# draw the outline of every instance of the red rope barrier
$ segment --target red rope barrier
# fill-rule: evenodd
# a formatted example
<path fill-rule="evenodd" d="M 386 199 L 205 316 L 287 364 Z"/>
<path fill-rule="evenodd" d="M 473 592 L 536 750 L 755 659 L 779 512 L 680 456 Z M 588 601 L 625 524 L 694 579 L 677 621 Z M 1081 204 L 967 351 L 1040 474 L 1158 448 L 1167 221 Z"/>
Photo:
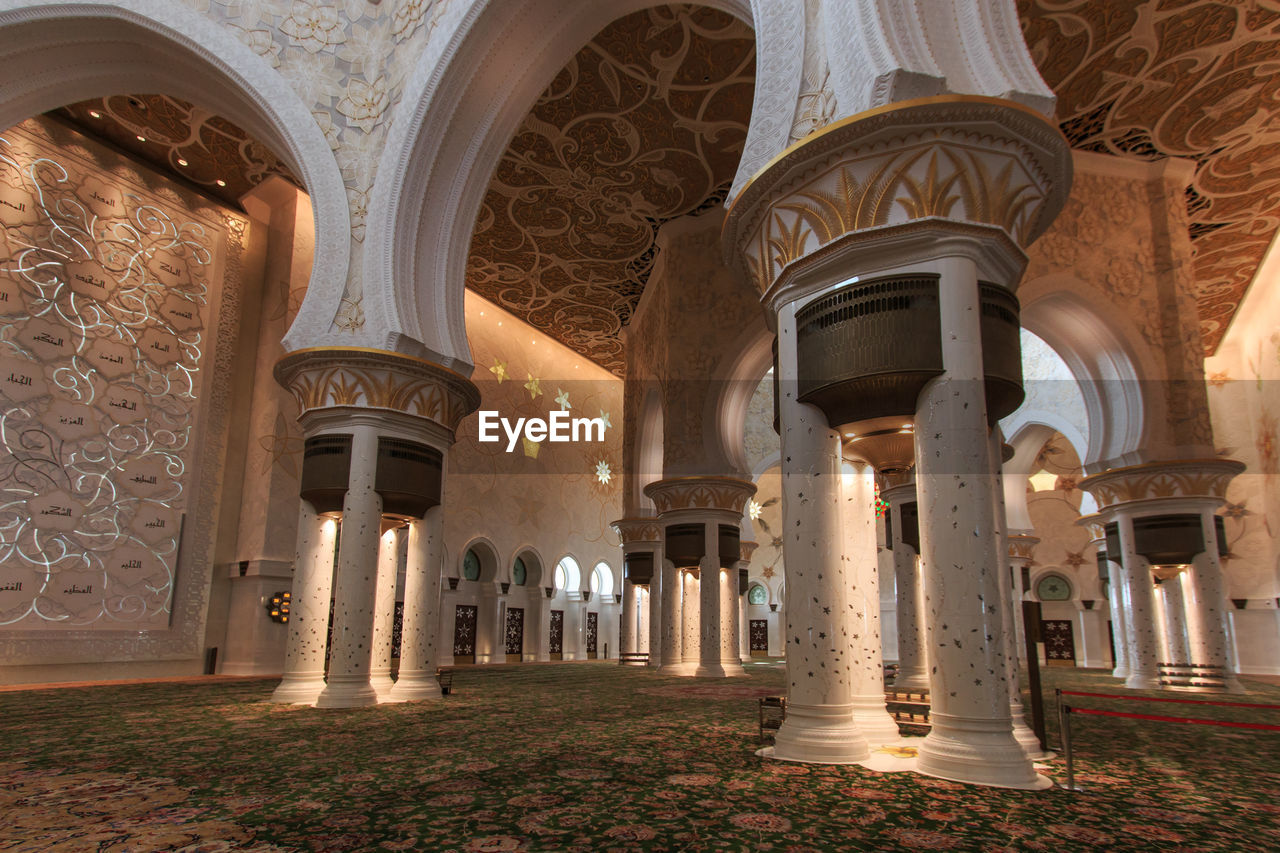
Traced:
<path fill-rule="evenodd" d="M 1069 714 L 1083 714 L 1168 722 L 1211 725 L 1272 731 L 1280 731 L 1280 725 L 1253 723 L 1246 723 L 1195 718 L 1185 718 L 1140 714 L 1073 707 L 1068 707 Z"/>
<path fill-rule="evenodd" d="M 1167 697 L 1148 697 L 1089 692 L 1061 690 L 1060 695 L 1069 695 L 1142 701 L 1206 705 L 1211 706 L 1280 710 L 1280 705 L 1270 704 L 1258 704 L 1201 700 L 1182 699 Z"/>

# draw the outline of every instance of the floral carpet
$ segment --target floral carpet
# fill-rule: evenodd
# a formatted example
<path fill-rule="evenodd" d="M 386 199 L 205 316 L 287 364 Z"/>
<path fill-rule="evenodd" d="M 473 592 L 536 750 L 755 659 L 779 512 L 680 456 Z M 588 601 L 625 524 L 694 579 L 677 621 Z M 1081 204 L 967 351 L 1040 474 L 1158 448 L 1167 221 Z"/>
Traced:
<path fill-rule="evenodd" d="M 605 851 L 1090 850 L 1130 851 L 1280 849 L 1280 737 L 1278 733 L 1073 715 L 1078 793 L 1057 788 L 1033 793 L 962 785 L 908 773 L 879 774 L 858 766 L 808 766 L 757 759 L 756 696 L 783 688 L 782 667 L 754 665 L 746 677 L 719 682 L 664 677 L 647 670 L 592 663 L 464 668 L 454 676 L 454 694 L 439 701 L 340 711 L 269 704 L 274 680 L 106 686 L 0 693 L 0 851 L 315 850 Z M 1157 714 L 1280 723 L 1280 712 L 1078 698 L 1079 705 Z M 1044 673 L 1051 718 L 1053 686 L 1123 693 L 1104 672 L 1052 669 Z M 1280 687 L 1248 681 L 1247 702 L 1280 703 Z M 1065 779 L 1060 757 L 1043 767 L 1059 783 Z"/>

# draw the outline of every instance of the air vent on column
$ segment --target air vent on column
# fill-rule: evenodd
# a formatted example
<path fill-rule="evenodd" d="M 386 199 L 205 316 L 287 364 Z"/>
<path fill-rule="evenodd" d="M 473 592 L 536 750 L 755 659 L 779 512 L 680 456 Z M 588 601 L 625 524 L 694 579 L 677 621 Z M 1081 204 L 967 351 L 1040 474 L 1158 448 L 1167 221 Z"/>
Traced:
<path fill-rule="evenodd" d="M 442 454 L 428 445 L 395 438 L 379 437 L 375 489 L 383 497 L 383 513 L 419 518 L 429 509 L 440 504 L 442 467 Z"/>
<path fill-rule="evenodd" d="M 648 551 L 642 551 L 624 555 L 624 576 L 634 584 L 643 585 L 651 583 L 654 570 L 652 553 Z"/>
<path fill-rule="evenodd" d="M 666 527 L 664 533 L 664 555 L 678 568 L 698 568 L 700 561 L 705 554 L 705 532 L 703 524 L 673 524 Z"/>
<path fill-rule="evenodd" d="M 300 490 L 300 496 L 312 504 L 318 514 L 341 512 L 348 485 L 351 456 L 352 436 L 348 434 L 326 434 L 305 439 Z"/>

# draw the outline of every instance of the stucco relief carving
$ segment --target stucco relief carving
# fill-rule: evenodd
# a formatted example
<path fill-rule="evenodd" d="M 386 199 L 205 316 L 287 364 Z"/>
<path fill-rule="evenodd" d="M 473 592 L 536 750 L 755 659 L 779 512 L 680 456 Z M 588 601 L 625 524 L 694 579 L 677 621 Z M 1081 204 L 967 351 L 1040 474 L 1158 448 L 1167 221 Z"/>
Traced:
<path fill-rule="evenodd" d="M 611 527 L 619 538 L 623 546 L 642 543 L 659 543 L 662 538 L 661 525 L 654 518 L 637 518 L 635 519 L 620 519 L 611 523 Z"/>
<path fill-rule="evenodd" d="M 756 486 L 750 482 L 722 477 L 681 477 L 654 482 L 645 487 L 645 494 L 652 499 L 659 514 L 683 510 L 709 509 L 720 510 L 741 514 L 745 509 L 747 502 L 756 491 Z"/>
<path fill-rule="evenodd" d="M 730 214 L 739 224 L 731 229 L 742 245 L 751 278 L 763 293 L 787 265 L 846 234 L 863 229 L 935 217 L 1000 226 L 1021 245 L 1027 245 L 1043 230 L 1050 208 L 1060 202 L 1063 179 L 1070 173 L 1065 164 L 1065 144 L 1048 126 L 1024 113 L 1015 114 L 1012 123 L 1021 128 L 1003 134 L 989 126 L 980 133 L 969 124 L 981 111 L 1001 109 L 995 102 L 928 99 L 903 108 L 915 115 L 901 114 L 911 129 L 888 130 L 900 113 L 892 108 L 835 126 L 794 149 L 770 169 L 786 177 L 747 188 Z"/>
<path fill-rule="evenodd" d="M 1095 474 L 1081 481 L 1080 486 L 1094 496 L 1101 511 L 1119 504 L 1160 499 L 1187 498 L 1207 498 L 1225 500 L 1226 489 L 1231 480 L 1246 469 L 1244 463 L 1227 459 L 1208 459 L 1138 465 Z"/>
<path fill-rule="evenodd" d="M 276 377 L 295 397 L 303 414 L 315 410 L 338 407 L 368 408 L 394 411 L 434 421 L 452 432 L 461 420 L 480 405 L 479 393 L 470 381 L 433 363 L 388 352 L 347 348 L 296 350 L 277 363 Z"/>

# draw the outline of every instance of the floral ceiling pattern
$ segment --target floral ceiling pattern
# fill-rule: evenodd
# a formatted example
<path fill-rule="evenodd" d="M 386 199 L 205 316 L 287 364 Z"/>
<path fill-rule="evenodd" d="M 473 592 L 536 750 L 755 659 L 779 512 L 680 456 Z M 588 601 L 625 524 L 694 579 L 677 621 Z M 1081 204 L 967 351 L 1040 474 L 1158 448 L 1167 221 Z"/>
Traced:
<path fill-rule="evenodd" d="M 233 123 L 180 99 L 162 95 L 118 95 L 79 102 L 62 108 L 55 113 L 91 136 L 106 140 L 159 170 L 194 184 L 231 207 L 238 207 L 238 198 L 272 175 L 278 175 L 296 184 L 297 180 L 272 152 Z"/>
<path fill-rule="evenodd" d="M 633 312 L 654 263 L 656 231 L 663 222 L 721 203 L 736 169 L 746 134 L 754 88 L 754 35 L 749 27 L 726 13 L 704 8 L 662 5 L 617 19 L 585 46 L 554 79 L 515 134 L 488 188 L 472 241 L 467 274 L 467 286 L 614 373 L 623 374 L 623 347 L 619 332 Z"/>
<path fill-rule="evenodd" d="M 1193 0 L 1017 0 L 1025 36 L 1041 74 L 1058 95 L 1057 118 L 1074 148 L 1140 159 L 1183 157 L 1196 162 L 1195 179 L 1186 190 L 1203 345 L 1208 354 L 1217 348 L 1280 223 L 1280 122 L 1275 121 L 1280 100 L 1280 4 L 1274 0 L 1229 3 Z"/>

